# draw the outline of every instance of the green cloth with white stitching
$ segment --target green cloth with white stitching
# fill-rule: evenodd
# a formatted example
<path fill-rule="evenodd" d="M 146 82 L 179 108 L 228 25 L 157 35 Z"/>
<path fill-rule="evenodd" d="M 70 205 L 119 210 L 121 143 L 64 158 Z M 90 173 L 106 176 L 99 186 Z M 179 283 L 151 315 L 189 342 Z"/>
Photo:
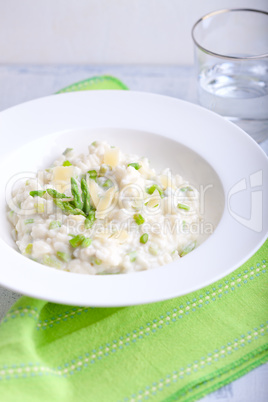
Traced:
<path fill-rule="evenodd" d="M 96 308 L 65 306 L 26 297 L 22 297 L 7 314 L 0 325 L 0 400 L 4 402 L 45 402 L 49 401 L 80 402 L 156 401 L 194 401 L 241 376 L 268 360 L 268 329 L 267 294 L 268 276 L 267 271 L 268 239 L 255 255 L 234 272 L 217 282 L 190 294 L 166 301 L 152 304 L 122 308 Z"/>

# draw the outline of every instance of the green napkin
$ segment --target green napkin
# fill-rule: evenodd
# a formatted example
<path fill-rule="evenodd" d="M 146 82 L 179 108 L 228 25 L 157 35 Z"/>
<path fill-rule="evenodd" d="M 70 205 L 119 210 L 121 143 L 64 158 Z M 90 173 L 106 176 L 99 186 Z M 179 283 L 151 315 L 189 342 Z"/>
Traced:
<path fill-rule="evenodd" d="M 234 380 L 268 360 L 267 267 L 268 239 L 255 255 L 234 272 L 217 282 L 190 294 L 170 300 L 153 304 L 121 308 L 97 308 L 65 306 L 25 297 L 21 298 L 6 315 L 0 326 L 0 399 L 5 402 L 45 402 L 50 401 L 79 402 L 167 401 L 194 401 Z"/>
<path fill-rule="evenodd" d="M 108 75 L 104 75 L 102 76 L 98 76 L 87 79 L 73 84 L 58 91 L 57 94 L 62 93 L 77 91 L 88 90 L 113 89 L 118 90 L 126 90 L 128 89 L 125 84 L 124 85 L 121 81 L 114 77 Z"/>

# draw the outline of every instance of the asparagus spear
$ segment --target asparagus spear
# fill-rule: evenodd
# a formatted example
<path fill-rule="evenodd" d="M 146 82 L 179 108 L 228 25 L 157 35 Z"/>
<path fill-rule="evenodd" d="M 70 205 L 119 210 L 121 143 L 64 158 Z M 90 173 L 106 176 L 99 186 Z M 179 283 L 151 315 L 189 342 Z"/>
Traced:
<path fill-rule="evenodd" d="M 80 194 L 78 186 L 76 181 L 72 176 L 71 181 L 71 191 L 74 199 L 73 200 L 75 207 L 79 209 L 82 209 L 82 203 Z"/>
<path fill-rule="evenodd" d="M 93 224 L 96 219 L 95 216 L 95 212 L 94 210 L 90 210 L 87 217 L 84 222 L 84 225 L 86 229 L 90 229 L 91 228 Z"/>
<path fill-rule="evenodd" d="M 91 209 L 90 202 L 90 196 L 88 186 L 86 181 L 83 177 L 81 180 L 81 183 L 82 197 L 83 205 L 82 210 L 84 211 L 87 216 Z"/>
<path fill-rule="evenodd" d="M 65 194 L 57 192 L 56 190 L 52 189 L 48 188 L 50 189 L 47 189 L 47 193 L 53 198 L 55 199 L 64 198 L 70 198 L 65 195 Z"/>
<path fill-rule="evenodd" d="M 58 199 L 53 199 L 54 203 L 64 212 L 68 214 L 77 215 L 81 215 L 86 216 L 86 215 L 81 209 L 77 208 L 76 208 L 70 204 L 71 203 L 67 201 L 63 201 Z"/>

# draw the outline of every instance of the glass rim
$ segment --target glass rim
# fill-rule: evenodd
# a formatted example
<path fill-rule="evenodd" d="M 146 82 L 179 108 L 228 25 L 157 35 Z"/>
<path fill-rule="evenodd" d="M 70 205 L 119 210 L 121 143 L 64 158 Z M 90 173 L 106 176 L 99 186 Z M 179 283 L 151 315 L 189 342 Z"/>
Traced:
<path fill-rule="evenodd" d="M 235 9 L 223 9 L 215 11 L 208 13 L 196 21 L 196 22 L 193 26 L 191 32 L 192 38 L 194 43 L 199 49 L 208 54 L 220 58 L 232 60 L 252 60 L 256 59 L 267 58 L 268 57 L 268 53 L 260 54 L 261 55 L 247 56 L 242 57 L 238 56 L 232 56 L 221 54 L 211 51 L 208 49 L 199 44 L 195 37 L 194 32 L 197 26 L 204 20 L 219 14 L 241 11 L 252 12 L 263 14 L 267 16 L 268 16 L 268 12 L 261 10 L 245 8 L 239 8 Z"/>

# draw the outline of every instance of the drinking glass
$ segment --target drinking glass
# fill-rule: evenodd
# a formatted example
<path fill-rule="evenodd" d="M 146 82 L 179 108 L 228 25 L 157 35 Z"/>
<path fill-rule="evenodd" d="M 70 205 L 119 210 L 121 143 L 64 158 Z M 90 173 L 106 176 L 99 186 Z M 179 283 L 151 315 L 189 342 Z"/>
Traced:
<path fill-rule="evenodd" d="M 213 12 L 204 16 L 195 23 L 192 30 L 192 37 L 195 44 L 195 63 L 198 82 L 198 97 L 201 105 L 225 117 L 238 125 L 254 138 L 258 143 L 268 138 L 268 12 L 251 9 L 226 9 Z"/>

